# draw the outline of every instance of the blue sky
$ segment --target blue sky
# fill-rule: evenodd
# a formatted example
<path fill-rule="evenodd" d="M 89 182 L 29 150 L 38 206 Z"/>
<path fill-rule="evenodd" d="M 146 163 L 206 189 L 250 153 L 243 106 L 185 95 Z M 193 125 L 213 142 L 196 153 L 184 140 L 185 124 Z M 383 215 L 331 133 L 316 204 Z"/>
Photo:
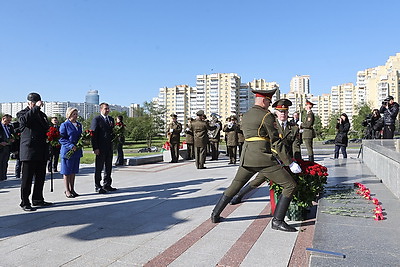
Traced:
<path fill-rule="evenodd" d="M 331 86 L 356 81 L 356 71 L 385 64 L 388 57 L 400 51 L 399 16 L 400 0 L 364 1 L 354 0 L 254 1 L 222 0 L 185 1 L 85 0 L 0 0 L 0 102 L 25 101 L 27 94 L 32 91 L 39 92 L 44 100 L 57 101 L 83 102 L 88 89 L 99 90 L 100 100 L 114 104 L 126 105 L 148 101 L 157 95 L 160 87 L 170 87 L 181 84 L 195 85 L 196 74 L 235 72 L 239 74 L 244 82 L 261 78 L 279 83 L 284 94 L 289 90 L 290 79 L 297 74 L 310 76 L 311 92 L 317 95 L 330 92 Z"/>

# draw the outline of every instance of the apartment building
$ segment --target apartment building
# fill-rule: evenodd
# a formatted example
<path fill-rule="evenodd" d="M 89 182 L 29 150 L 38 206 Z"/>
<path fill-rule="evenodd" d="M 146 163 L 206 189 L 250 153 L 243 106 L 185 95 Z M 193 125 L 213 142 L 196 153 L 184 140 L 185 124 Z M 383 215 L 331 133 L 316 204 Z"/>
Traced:
<path fill-rule="evenodd" d="M 400 53 L 398 53 L 394 56 L 390 56 L 385 65 L 379 66 L 373 68 L 369 68 L 358 72 L 357 75 L 357 80 L 356 84 L 359 89 L 365 91 L 365 99 L 366 103 L 370 104 L 372 108 L 379 108 L 383 100 L 389 95 L 393 96 L 398 103 L 400 96 L 399 87 L 400 89 Z"/>

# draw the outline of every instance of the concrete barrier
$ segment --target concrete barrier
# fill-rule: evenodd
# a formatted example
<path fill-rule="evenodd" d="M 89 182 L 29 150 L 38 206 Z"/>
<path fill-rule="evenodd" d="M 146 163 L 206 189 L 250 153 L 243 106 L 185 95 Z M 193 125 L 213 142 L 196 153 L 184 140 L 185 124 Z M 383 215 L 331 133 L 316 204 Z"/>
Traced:
<path fill-rule="evenodd" d="M 177 160 L 186 160 L 188 157 L 187 149 L 179 149 L 179 159 Z M 171 155 L 171 154 L 170 150 L 166 150 L 164 151 L 163 152 L 163 161 L 166 162 L 170 162 L 172 160 Z"/>
<path fill-rule="evenodd" d="M 147 164 L 151 163 L 162 162 L 163 160 L 163 155 L 161 154 L 157 154 L 153 155 L 149 155 L 137 157 L 129 157 L 125 158 L 125 165 L 135 166 L 138 165 Z"/>
<path fill-rule="evenodd" d="M 385 185 L 397 198 L 400 198 L 400 139 L 393 139 L 391 140 L 385 139 L 383 140 L 363 140 L 362 158 L 364 162 L 368 167 Z"/>

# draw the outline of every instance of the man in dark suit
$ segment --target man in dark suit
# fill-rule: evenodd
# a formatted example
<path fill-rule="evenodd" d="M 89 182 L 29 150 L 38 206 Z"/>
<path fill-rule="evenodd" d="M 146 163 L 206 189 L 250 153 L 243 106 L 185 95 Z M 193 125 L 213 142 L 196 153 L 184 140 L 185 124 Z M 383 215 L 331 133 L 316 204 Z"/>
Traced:
<path fill-rule="evenodd" d="M 43 194 L 43 190 L 46 172 L 46 165 L 49 151 L 48 147 L 46 134 L 49 128 L 49 126 L 46 114 L 41 111 L 41 107 L 43 106 L 40 95 L 36 93 L 30 93 L 27 98 L 29 106 L 17 113 L 20 125 L 21 136 L 20 137 L 20 160 L 22 163 L 21 199 L 20 205 L 24 211 L 35 211 L 36 209 L 32 207 L 29 199 L 33 177 L 35 177 L 34 187 L 32 197 L 32 202 L 33 206 L 48 206 L 54 204 L 49 202 L 44 201 Z"/>
<path fill-rule="evenodd" d="M 14 141 L 14 139 L 12 135 L 14 133 L 12 127 L 10 127 L 10 123 L 12 118 L 12 116 L 8 114 L 6 114 L 2 116 L 0 126 L 0 177 L 0 181 L 8 179 L 7 178 L 7 173 L 9 157 L 10 157 L 11 146 Z"/>
<path fill-rule="evenodd" d="M 51 172 L 53 169 L 53 172 L 58 172 L 57 168 L 58 164 L 61 146 L 60 144 L 55 146 L 50 145 L 49 148 L 49 155 L 48 168 L 48 172 Z M 56 117 L 52 117 L 51 120 L 51 127 L 53 127 L 59 130 L 58 118 Z"/>
<path fill-rule="evenodd" d="M 113 156 L 112 143 L 113 135 L 114 119 L 108 115 L 110 111 L 109 105 L 106 103 L 100 103 L 100 114 L 94 118 L 91 123 L 91 131 L 93 131 L 93 135 L 91 141 L 94 153 L 96 155 L 95 164 L 95 189 L 97 193 L 103 194 L 109 191 L 114 191 L 118 189 L 111 187 L 112 181 L 111 175 L 112 167 L 112 160 Z M 101 182 L 102 178 L 101 176 L 104 166 L 105 170 L 103 182 L 103 186 L 101 186 Z"/>

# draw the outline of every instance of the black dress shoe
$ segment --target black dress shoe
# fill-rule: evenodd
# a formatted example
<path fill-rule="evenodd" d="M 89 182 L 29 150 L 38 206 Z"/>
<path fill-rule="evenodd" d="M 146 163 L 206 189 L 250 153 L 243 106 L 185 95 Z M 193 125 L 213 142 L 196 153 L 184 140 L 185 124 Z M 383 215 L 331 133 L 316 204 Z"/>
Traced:
<path fill-rule="evenodd" d="M 110 186 L 107 186 L 103 188 L 104 190 L 109 191 L 116 191 L 117 189 L 118 188 L 114 188 Z"/>
<path fill-rule="evenodd" d="M 75 197 L 71 192 L 68 196 L 66 191 L 64 191 L 64 192 L 65 196 L 68 198 L 75 198 Z"/>
<path fill-rule="evenodd" d="M 32 201 L 33 206 L 49 206 L 53 205 L 53 203 L 44 201 Z"/>
<path fill-rule="evenodd" d="M 77 197 L 81 195 L 79 194 L 74 191 L 72 191 L 71 194 L 75 197 Z"/>
<path fill-rule="evenodd" d="M 96 188 L 96 192 L 98 192 L 100 194 L 105 194 L 108 192 L 106 190 L 102 188 L 98 188 L 97 190 Z"/>
<path fill-rule="evenodd" d="M 33 208 L 33 207 L 29 205 L 24 205 L 26 206 L 21 206 L 21 208 L 25 211 L 36 211 L 36 208 Z"/>

